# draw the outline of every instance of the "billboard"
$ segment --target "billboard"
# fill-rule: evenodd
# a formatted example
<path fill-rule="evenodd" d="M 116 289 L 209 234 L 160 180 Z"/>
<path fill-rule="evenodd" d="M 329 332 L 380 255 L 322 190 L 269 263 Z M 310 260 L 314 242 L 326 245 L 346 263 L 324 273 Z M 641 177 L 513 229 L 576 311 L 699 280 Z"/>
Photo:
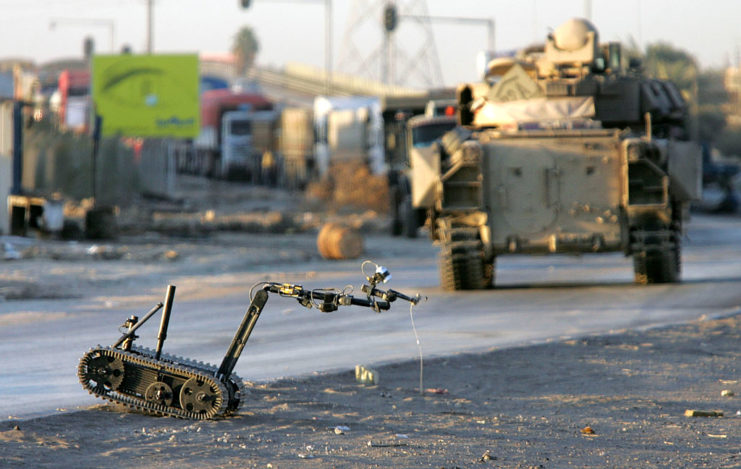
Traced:
<path fill-rule="evenodd" d="M 92 95 L 97 114 L 102 116 L 102 135 L 118 135 L 136 137 L 172 137 L 191 138 L 197 136 L 199 131 L 199 91 L 198 58 L 196 54 L 169 54 L 165 55 L 95 55 L 92 62 Z"/>

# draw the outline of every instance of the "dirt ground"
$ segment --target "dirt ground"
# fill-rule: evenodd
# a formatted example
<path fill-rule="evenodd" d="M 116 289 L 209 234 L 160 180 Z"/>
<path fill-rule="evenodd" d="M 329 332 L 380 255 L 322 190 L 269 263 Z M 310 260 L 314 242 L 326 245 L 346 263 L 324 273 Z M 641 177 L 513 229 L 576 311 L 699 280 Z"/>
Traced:
<path fill-rule="evenodd" d="M 0 467 L 154 467 L 356 468 L 379 467 L 490 468 L 634 467 L 741 468 L 741 388 L 738 364 L 741 360 L 741 314 L 723 318 L 709 318 L 685 325 L 434 359 L 424 360 L 421 393 L 419 360 L 377 368 L 380 383 L 370 386 L 357 383 L 354 370 L 267 383 L 247 383 L 249 394 L 240 414 L 223 420 L 197 422 L 137 414 L 103 403 L 82 411 L 29 420 L 0 421 Z M 236 259 L 250 258 L 257 263 L 307 262 L 317 258 L 314 229 L 324 220 L 343 214 L 320 212 L 289 195 L 260 190 L 245 200 L 239 191 L 224 196 L 223 188 L 214 188 L 212 201 L 209 186 L 184 186 L 182 199 L 154 202 L 126 214 L 122 239 L 115 243 L 33 242 L 10 241 L 25 261 L 5 264 L 1 294 L 6 300 L 86 295 L 91 289 L 102 296 L 125 285 L 130 288 L 179 273 L 245 269 Z M 373 232 L 387 229 L 382 217 L 368 211 L 345 216 Z M 100 258 L 130 262 L 131 269 L 107 268 Z M 235 257 L 230 249 L 247 250 L 234 231 L 250 237 L 250 250 Z M 397 250 L 429 249 L 427 244 L 399 242 Z M 686 417 L 687 410 L 709 412 L 716 416 Z M 62 266 L 60 277 L 48 268 L 50 260 Z M 264 233 L 278 233 L 266 249 Z M 132 228 L 144 223 L 150 228 L 144 232 Z"/>
<path fill-rule="evenodd" d="M 419 393 L 419 361 L 378 368 L 379 384 L 370 386 L 356 383 L 354 370 L 263 384 L 248 383 L 249 397 L 240 414 L 225 420 L 197 422 L 135 414 L 104 403 L 84 411 L 25 421 L 6 421 L 0 424 L 0 461 L 4 467 L 184 467 L 326 468 L 409 467 L 461 468 L 657 467 L 718 468 L 741 467 L 741 408 L 739 378 L 741 318 L 737 315 L 680 326 L 511 349 L 430 360 L 423 363 L 423 394 Z M 718 412 L 722 417 L 687 417 L 687 410 Z"/>

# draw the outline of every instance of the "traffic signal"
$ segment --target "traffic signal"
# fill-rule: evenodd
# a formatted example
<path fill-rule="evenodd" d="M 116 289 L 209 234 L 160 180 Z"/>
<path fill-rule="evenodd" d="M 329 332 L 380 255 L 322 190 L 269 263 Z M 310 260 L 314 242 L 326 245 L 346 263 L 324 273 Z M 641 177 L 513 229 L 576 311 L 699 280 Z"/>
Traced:
<path fill-rule="evenodd" d="M 393 3 L 387 3 L 384 9 L 384 16 L 383 21 L 384 27 L 387 32 L 393 32 L 396 28 L 398 24 L 398 17 L 396 8 Z"/>
<path fill-rule="evenodd" d="M 90 59 L 94 53 L 95 46 L 93 37 L 88 36 L 84 38 L 83 45 L 83 52 L 85 59 Z"/>

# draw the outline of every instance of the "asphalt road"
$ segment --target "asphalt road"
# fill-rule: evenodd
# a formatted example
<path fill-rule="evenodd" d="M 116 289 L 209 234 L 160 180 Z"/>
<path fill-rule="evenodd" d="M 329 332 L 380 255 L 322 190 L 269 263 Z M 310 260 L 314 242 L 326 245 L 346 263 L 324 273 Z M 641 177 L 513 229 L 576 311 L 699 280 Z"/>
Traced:
<path fill-rule="evenodd" d="M 498 259 L 496 290 L 451 293 L 439 290 L 435 251 L 426 239 L 405 241 L 416 248 L 386 256 L 380 247 L 395 241 L 381 236 L 368 241 L 377 262 L 387 265 L 393 276 L 389 286 L 410 293 L 420 293 L 429 299 L 412 310 L 424 358 L 656 326 L 727 314 L 741 308 L 741 218 L 694 216 L 683 249 L 683 273 L 680 285 L 634 286 L 631 261 L 618 254 L 571 257 L 503 257 Z M 102 402 L 86 394 L 77 381 L 76 370 L 78 359 L 92 345 L 113 343 L 119 335 L 117 328 L 129 314 L 143 315 L 158 299 L 150 293 L 161 285 L 148 285 L 147 294 L 141 295 L 141 285 L 126 283 L 116 297 L 88 295 L 81 298 L 53 300 L 23 300 L 0 302 L 0 415 L 4 418 L 27 418 L 67 411 Z M 235 371 L 248 382 L 308 374 L 419 358 L 408 303 L 396 302 L 391 311 L 378 314 L 365 308 L 349 307 L 331 314 L 305 309 L 289 298 L 271 297 Z M 345 261 L 337 263 L 303 263 L 220 274 L 208 273 L 173 278 L 178 287 L 165 352 L 219 364 L 249 302 L 249 285 L 261 280 L 299 283 L 308 288 L 355 286 L 357 294 L 362 280 L 358 262 Z M 141 332 L 140 345 L 154 347 L 158 322 L 158 316 Z"/>

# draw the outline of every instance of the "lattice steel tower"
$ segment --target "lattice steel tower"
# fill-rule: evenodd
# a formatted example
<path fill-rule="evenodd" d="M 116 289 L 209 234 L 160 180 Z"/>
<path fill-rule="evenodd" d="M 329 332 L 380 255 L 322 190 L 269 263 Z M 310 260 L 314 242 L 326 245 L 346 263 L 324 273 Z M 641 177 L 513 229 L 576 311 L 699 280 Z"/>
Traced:
<path fill-rule="evenodd" d="M 443 79 L 434 37 L 425 0 L 353 0 L 342 41 L 338 63 L 338 71 L 390 84 L 427 88 L 442 87 Z"/>

